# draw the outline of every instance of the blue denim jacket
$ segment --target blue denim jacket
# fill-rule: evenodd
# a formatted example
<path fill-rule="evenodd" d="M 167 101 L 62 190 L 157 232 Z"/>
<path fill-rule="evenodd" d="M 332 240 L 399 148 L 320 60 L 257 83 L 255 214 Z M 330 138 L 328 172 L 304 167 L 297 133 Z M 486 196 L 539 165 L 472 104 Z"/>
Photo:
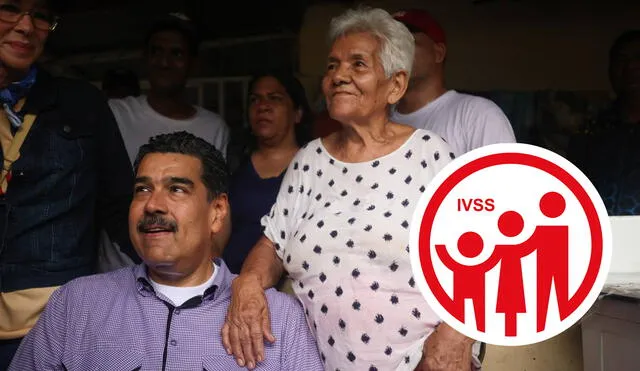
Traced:
<path fill-rule="evenodd" d="M 98 228 L 104 227 L 115 241 L 137 261 L 138 257 L 132 250 L 128 235 L 127 216 L 133 182 L 133 174 L 123 142 L 112 114 L 102 94 L 87 82 L 52 76 L 41 70 L 27 97 L 25 111 L 37 114 L 37 118 L 20 151 L 20 158 L 13 164 L 12 175 L 6 194 L 0 197 L 0 292 L 61 285 L 74 278 L 95 272 Z"/>

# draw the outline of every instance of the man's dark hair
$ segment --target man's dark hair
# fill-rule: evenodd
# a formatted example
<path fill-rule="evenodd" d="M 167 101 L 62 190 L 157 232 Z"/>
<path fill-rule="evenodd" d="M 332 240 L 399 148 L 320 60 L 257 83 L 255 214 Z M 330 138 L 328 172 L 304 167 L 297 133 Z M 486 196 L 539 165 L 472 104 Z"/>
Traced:
<path fill-rule="evenodd" d="M 167 31 L 175 32 L 183 36 L 188 45 L 189 51 L 192 56 L 194 56 L 198 54 L 200 39 L 199 33 L 196 25 L 190 20 L 186 19 L 182 19 L 183 15 L 176 15 L 170 14 L 159 19 L 153 24 L 147 33 L 144 40 L 145 52 L 147 51 L 151 39 L 156 33 Z"/>
<path fill-rule="evenodd" d="M 208 200 L 210 201 L 219 196 L 228 192 L 229 171 L 225 160 L 223 156 L 214 146 L 202 139 L 190 133 L 183 131 L 158 135 L 150 139 L 148 143 L 141 146 L 133 166 L 137 174 L 140 163 L 146 155 L 156 153 L 174 153 L 192 156 L 197 158 L 201 161 L 202 171 L 201 178 L 208 191 Z"/>
<path fill-rule="evenodd" d="M 614 42 L 610 50 L 609 57 L 611 59 L 615 57 L 623 47 L 632 42 L 640 40 L 640 30 L 629 30 L 622 33 Z"/>

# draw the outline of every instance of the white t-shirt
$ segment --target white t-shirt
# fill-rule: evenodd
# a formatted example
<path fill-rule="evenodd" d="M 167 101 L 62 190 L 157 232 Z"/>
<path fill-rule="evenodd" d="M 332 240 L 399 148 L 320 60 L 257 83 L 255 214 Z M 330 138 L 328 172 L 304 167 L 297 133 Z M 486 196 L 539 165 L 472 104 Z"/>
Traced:
<path fill-rule="evenodd" d="M 292 287 L 305 308 L 309 325 L 315 336 L 327 370 L 368 370 L 372 367 L 382 370 L 413 370 L 421 359 L 423 343 L 440 320 L 425 301 L 414 281 L 410 263 L 409 246 L 409 229 L 415 206 L 426 187 L 438 171 L 453 159 L 451 149 L 438 135 L 425 130 L 417 130 L 399 149 L 375 160 L 357 163 L 344 163 L 330 156 L 320 140 L 316 139 L 300 150 L 290 164 L 271 212 L 261 219 L 265 234 L 276 246 L 277 253 L 292 280 Z"/>
<path fill-rule="evenodd" d="M 135 160 L 140 146 L 147 143 L 150 138 L 157 135 L 180 131 L 186 131 L 205 140 L 215 146 L 226 157 L 227 146 L 229 139 L 229 130 L 223 119 L 218 115 L 201 107 L 195 106 L 196 113 L 191 119 L 179 120 L 171 119 L 156 112 L 148 103 L 145 94 L 138 97 L 128 97 L 121 99 L 112 99 L 108 101 L 117 122 L 132 164 Z"/>
<path fill-rule="evenodd" d="M 211 286 L 216 276 L 218 268 L 217 268 L 216 264 L 213 264 L 213 272 L 210 278 L 202 284 L 197 286 L 181 287 L 171 286 L 158 283 L 149 278 L 150 283 L 156 292 L 160 293 L 167 297 L 176 308 L 180 306 L 190 299 L 197 296 L 202 296 L 207 289 Z"/>
<path fill-rule="evenodd" d="M 457 156 L 486 145 L 498 143 L 512 143 L 516 142 L 512 126 L 503 111 L 493 102 L 484 98 L 467 94 L 459 93 L 454 90 L 449 90 L 435 100 L 414 112 L 407 114 L 398 113 L 395 109 L 392 111 L 391 120 L 418 128 L 430 130 L 444 138 L 451 146 Z"/>

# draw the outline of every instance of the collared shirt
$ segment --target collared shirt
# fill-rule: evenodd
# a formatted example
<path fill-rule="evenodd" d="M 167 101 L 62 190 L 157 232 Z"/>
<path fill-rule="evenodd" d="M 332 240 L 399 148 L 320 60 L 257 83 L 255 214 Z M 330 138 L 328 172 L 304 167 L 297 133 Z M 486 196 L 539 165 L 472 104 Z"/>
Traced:
<path fill-rule="evenodd" d="M 166 297 L 155 292 L 148 279 L 144 264 L 104 274 L 79 278 L 65 285 L 55 292 L 36 326 L 24 339 L 9 369 L 13 371 L 80 370 L 180 370 L 217 371 L 242 370 L 223 347 L 220 334 L 230 301 L 232 275 L 221 260 L 217 259 L 218 271 L 212 285 L 200 296 L 194 297 L 178 307 L 171 305 Z M 265 291 L 271 314 L 271 327 L 276 340 L 273 344 L 265 343 L 265 361 L 258 365 L 257 370 L 322 370 L 323 368 L 315 341 L 308 327 L 300 304 L 288 295 L 270 289 Z"/>
<path fill-rule="evenodd" d="M 155 281 L 149 277 L 149 281 L 155 292 L 163 294 L 175 306 L 181 306 L 190 299 L 196 296 L 201 296 L 211 286 L 212 286 L 218 270 L 217 265 L 211 262 L 212 268 L 212 274 L 204 283 L 194 286 L 181 287 L 162 284 Z"/>

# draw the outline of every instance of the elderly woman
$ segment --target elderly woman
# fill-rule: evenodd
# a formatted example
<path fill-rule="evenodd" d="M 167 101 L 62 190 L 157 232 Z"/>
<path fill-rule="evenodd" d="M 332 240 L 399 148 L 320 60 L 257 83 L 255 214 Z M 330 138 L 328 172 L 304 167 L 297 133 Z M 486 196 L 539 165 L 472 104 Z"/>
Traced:
<path fill-rule="evenodd" d="M 261 359 L 263 352 L 263 335 L 270 341 L 276 341 L 271 333 L 263 290 L 276 284 L 283 270 L 289 274 L 296 295 L 305 307 L 309 326 L 314 331 L 326 370 L 397 370 L 436 369 L 438 361 L 447 361 L 447 370 L 470 370 L 471 341 L 440 322 L 419 291 L 412 276 L 409 254 L 409 226 L 416 203 L 429 182 L 453 157 L 450 147 L 433 133 L 388 121 L 389 108 L 401 98 L 407 89 L 414 53 L 414 40 L 410 32 L 386 12 L 379 9 L 350 10 L 333 20 L 330 29 L 331 48 L 323 81 L 323 90 L 331 117 L 343 124 L 340 131 L 311 142 L 296 154 L 288 169 L 277 198 L 269 214 L 263 217 L 264 234 L 251 251 L 233 285 L 232 301 L 222 335 L 225 348 L 236 355 L 239 364 L 253 368 Z M 430 336 L 437 327 L 439 335 Z"/>

